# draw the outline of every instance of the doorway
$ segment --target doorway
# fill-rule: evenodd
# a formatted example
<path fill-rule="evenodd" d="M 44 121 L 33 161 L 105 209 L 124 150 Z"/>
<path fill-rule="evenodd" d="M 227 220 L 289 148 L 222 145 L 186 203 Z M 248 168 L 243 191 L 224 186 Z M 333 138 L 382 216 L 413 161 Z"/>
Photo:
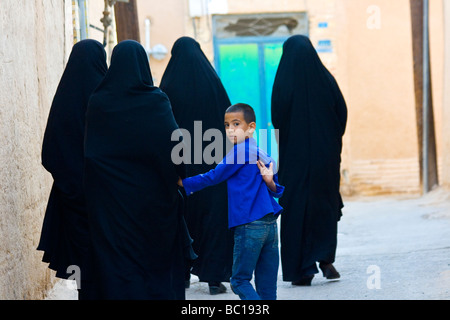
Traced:
<path fill-rule="evenodd" d="M 271 118 L 271 99 L 273 83 L 282 54 L 284 41 L 293 34 L 307 34 L 308 29 L 306 13 L 265 14 L 249 15 L 227 15 L 213 16 L 214 41 L 214 64 L 232 103 L 245 103 L 251 105 L 255 111 L 257 122 L 256 138 L 261 148 L 266 151 L 274 160 L 278 162 L 278 150 L 275 138 L 275 133 Z"/>

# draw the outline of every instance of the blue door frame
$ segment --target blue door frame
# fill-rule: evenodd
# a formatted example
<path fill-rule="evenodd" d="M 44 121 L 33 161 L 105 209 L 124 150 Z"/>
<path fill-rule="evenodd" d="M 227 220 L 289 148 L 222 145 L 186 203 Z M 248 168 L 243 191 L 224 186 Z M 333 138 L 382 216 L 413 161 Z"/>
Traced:
<path fill-rule="evenodd" d="M 221 60 L 219 47 L 222 45 L 248 44 L 257 45 L 258 51 L 258 73 L 259 87 L 259 110 L 255 110 L 259 117 L 257 120 L 257 129 L 267 129 L 265 139 L 259 133 L 261 132 L 256 132 L 255 138 L 257 138 L 258 142 L 265 150 L 271 156 L 278 162 L 278 149 L 275 140 L 275 133 L 270 129 L 274 129 L 271 120 L 271 112 L 270 97 L 267 95 L 271 93 L 271 85 L 267 83 L 267 77 L 265 55 L 265 46 L 269 44 L 283 44 L 288 37 L 239 37 L 241 38 L 214 39 L 214 62 L 217 73 L 221 78 Z M 231 101 L 232 103 L 245 102 L 241 100 L 239 101 Z"/>
<path fill-rule="evenodd" d="M 214 50 L 214 64 L 217 72 L 220 78 L 221 73 L 220 66 L 220 53 L 219 46 L 227 44 L 255 44 L 258 46 L 259 66 L 260 97 L 260 105 L 261 109 L 267 110 L 268 106 L 266 96 L 267 96 L 266 77 L 265 62 L 264 45 L 272 43 L 284 43 L 288 37 L 239 37 L 223 39 L 218 39 L 214 36 L 213 42 Z M 261 123 L 266 124 L 269 122 L 267 118 L 262 119 L 258 119 Z M 266 126 L 262 126 L 265 128 Z"/>

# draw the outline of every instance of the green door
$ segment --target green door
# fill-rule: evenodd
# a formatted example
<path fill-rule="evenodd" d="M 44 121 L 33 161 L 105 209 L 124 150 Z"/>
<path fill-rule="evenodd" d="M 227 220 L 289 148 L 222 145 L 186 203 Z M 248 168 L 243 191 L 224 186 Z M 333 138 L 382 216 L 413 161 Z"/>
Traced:
<path fill-rule="evenodd" d="M 278 162 L 278 153 L 274 130 L 271 120 L 271 101 L 272 87 L 278 66 L 282 53 L 282 42 L 256 42 L 254 43 L 241 43 L 219 44 L 216 52 L 219 72 L 220 77 L 228 94 L 232 104 L 239 103 L 246 103 L 252 106 L 255 110 L 257 121 L 257 130 L 256 138 L 261 148 L 268 152 Z"/>

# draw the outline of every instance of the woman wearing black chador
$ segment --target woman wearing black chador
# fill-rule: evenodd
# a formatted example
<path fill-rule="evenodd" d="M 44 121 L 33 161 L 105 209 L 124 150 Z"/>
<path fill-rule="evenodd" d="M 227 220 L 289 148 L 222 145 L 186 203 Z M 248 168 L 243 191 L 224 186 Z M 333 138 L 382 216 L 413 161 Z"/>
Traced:
<path fill-rule="evenodd" d="M 102 80 L 107 71 L 106 53 L 101 43 L 88 39 L 76 43 L 73 48 L 52 103 L 44 136 L 42 150 L 42 164 L 47 171 L 51 173 L 54 180 L 49 198 L 42 229 L 38 250 L 44 251 L 43 261 L 49 263 L 49 268 L 56 271 L 56 277 L 68 279 L 76 267 L 83 268 L 89 244 L 89 237 L 86 207 L 82 184 L 84 156 L 83 146 L 85 125 L 85 115 L 89 99 L 92 93 Z M 80 296 L 83 291 L 79 290 Z"/>
<path fill-rule="evenodd" d="M 314 275 L 318 272 L 316 261 L 327 279 L 336 279 L 341 277 L 334 267 L 337 239 L 337 225 L 342 213 L 343 204 L 339 190 L 340 182 L 340 169 L 342 142 L 347 120 L 347 110 L 345 102 L 337 83 L 334 78 L 322 63 L 308 37 L 297 35 L 288 39 L 283 46 L 283 53 L 273 87 L 272 102 L 272 120 L 275 128 L 279 130 L 278 142 L 279 146 L 279 182 L 286 187 L 284 195 L 279 204 L 285 209 L 281 219 L 281 258 L 284 281 L 291 281 L 295 285 L 310 285 Z"/>
<path fill-rule="evenodd" d="M 172 150 L 178 142 L 172 141 L 172 133 L 178 129 L 168 98 L 160 89 L 154 86 L 145 49 L 137 41 L 127 40 L 121 42 L 114 48 L 109 69 L 104 79 L 91 97 L 86 116 L 85 159 L 84 183 L 92 247 L 87 268 L 84 272 L 88 291 L 88 299 L 150 299 L 154 300 L 185 299 L 184 278 L 184 261 L 190 244 L 184 223 L 181 199 L 178 192 L 177 179 L 184 176 L 184 167 L 175 165 L 171 157 Z"/>
<path fill-rule="evenodd" d="M 194 140 L 197 130 L 201 129 L 201 135 L 211 128 L 221 131 L 223 148 L 222 157 L 226 154 L 226 137 L 224 129 L 224 113 L 231 103 L 219 77 L 201 49 L 200 45 L 194 39 L 187 37 L 181 37 L 174 44 L 171 52 L 172 56 L 162 78 L 160 88 L 169 96 L 175 118 L 179 126 L 189 132 L 193 142 L 190 163 L 186 165 L 186 175 L 190 176 L 205 173 L 215 167 L 218 163 L 207 163 L 203 157 L 197 162 L 195 152 L 200 152 L 201 157 L 205 148 L 212 142 L 205 142 Z M 187 224 L 191 235 L 194 241 L 193 246 L 198 258 L 186 272 L 186 286 L 189 286 L 190 273 L 197 275 L 202 282 L 208 282 L 211 295 L 226 292 L 226 287 L 220 282 L 230 282 L 233 253 L 233 238 L 227 222 L 228 212 L 227 186 L 225 182 L 208 189 L 203 190 L 186 198 L 185 213 Z M 195 124 L 200 127 L 195 129 Z"/>

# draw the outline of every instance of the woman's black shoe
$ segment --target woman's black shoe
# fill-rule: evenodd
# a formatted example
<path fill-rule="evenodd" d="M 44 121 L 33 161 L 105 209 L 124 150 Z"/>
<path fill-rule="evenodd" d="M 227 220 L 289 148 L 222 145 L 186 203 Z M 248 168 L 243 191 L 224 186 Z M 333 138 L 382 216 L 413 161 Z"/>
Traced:
<path fill-rule="evenodd" d="M 330 262 L 330 264 L 325 264 L 319 263 L 319 266 L 322 271 L 323 275 L 326 279 L 338 279 L 340 278 L 340 274 L 339 273 Z"/>
<path fill-rule="evenodd" d="M 312 279 L 314 278 L 314 275 L 309 275 L 307 276 L 303 276 L 300 280 L 296 281 L 292 281 L 292 285 L 299 286 L 311 286 Z"/>
<path fill-rule="evenodd" d="M 222 283 L 218 282 L 209 282 L 208 284 L 209 286 L 209 290 L 211 295 L 215 295 L 219 294 L 224 293 L 228 290 L 226 288 Z"/>

